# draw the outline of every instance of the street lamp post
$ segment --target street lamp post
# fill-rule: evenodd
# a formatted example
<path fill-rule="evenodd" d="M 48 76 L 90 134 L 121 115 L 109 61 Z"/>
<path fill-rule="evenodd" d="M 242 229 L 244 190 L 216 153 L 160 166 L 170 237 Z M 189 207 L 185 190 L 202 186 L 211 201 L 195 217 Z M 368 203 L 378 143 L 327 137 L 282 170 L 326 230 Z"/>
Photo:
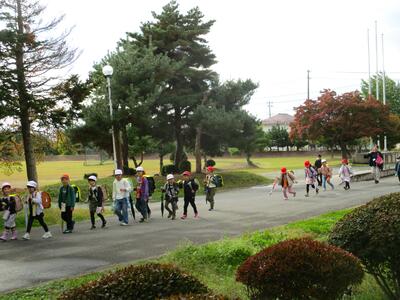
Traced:
<path fill-rule="evenodd" d="M 109 65 L 105 65 L 102 70 L 104 76 L 106 77 L 107 81 L 108 96 L 110 112 L 111 128 L 112 140 L 113 150 L 113 154 L 114 168 L 117 169 L 116 151 L 115 136 L 114 132 L 113 115 L 113 110 L 111 94 L 111 77 L 113 73 L 113 68 Z"/>

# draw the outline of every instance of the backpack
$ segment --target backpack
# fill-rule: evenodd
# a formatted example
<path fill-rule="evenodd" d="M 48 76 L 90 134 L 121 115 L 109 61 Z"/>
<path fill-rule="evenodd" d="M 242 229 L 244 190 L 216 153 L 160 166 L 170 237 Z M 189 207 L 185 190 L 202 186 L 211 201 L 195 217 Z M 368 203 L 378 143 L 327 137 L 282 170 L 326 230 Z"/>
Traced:
<path fill-rule="evenodd" d="M 106 186 L 100 185 L 102 186 L 99 186 L 103 194 L 103 205 L 104 207 L 104 203 L 108 200 L 108 192 Z"/>
<path fill-rule="evenodd" d="M 224 185 L 223 179 L 222 175 L 216 174 L 213 177 L 213 182 L 216 186 L 218 188 L 225 186 Z"/>
<path fill-rule="evenodd" d="M 44 209 L 48 209 L 51 208 L 51 197 L 49 193 L 45 192 L 41 192 L 42 205 Z"/>
<path fill-rule="evenodd" d="M 76 185 L 74 184 L 69 185 L 72 187 L 75 193 L 75 202 L 80 202 L 81 198 L 81 192 L 80 188 Z"/>
<path fill-rule="evenodd" d="M 154 192 L 156 190 L 156 186 L 154 177 L 152 176 L 145 176 L 145 178 L 146 178 L 148 182 L 149 192 L 149 196 L 151 196 Z"/>
<path fill-rule="evenodd" d="M 24 207 L 23 202 L 19 195 L 15 194 L 14 195 L 10 195 L 10 197 L 14 197 L 16 204 L 15 208 L 17 213 L 18 212 L 21 211 L 23 208 Z"/>
<path fill-rule="evenodd" d="M 383 165 L 384 161 L 381 155 L 380 155 L 378 152 L 377 157 L 375 161 L 377 166 L 379 166 Z"/>

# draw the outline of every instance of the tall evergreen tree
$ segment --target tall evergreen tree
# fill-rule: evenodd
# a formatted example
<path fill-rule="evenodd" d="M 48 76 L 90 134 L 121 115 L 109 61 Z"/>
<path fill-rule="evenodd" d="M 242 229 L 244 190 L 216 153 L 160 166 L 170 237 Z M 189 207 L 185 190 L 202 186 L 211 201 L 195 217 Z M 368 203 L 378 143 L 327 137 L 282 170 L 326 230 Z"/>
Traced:
<path fill-rule="evenodd" d="M 66 42 L 69 30 L 55 37 L 51 37 L 62 20 L 62 16 L 54 19 L 47 23 L 42 22 L 41 17 L 45 9 L 38 1 L 30 0 L 1 0 L 0 5 L 0 22 L 6 25 L 0 32 L 0 51 L 1 55 L 0 68 L 0 93 L 1 97 L 0 106 L 0 117 L 11 117 L 19 120 L 23 139 L 27 176 L 29 180 L 37 180 L 36 160 L 35 160 L 31 129 L 33 124 L 38 125 L 52 123 L 60 126 L 68 117 L 67 108 L 71 108 L 74 103 L 68 98 L 61 103 L 57 97 L 52 96 L 50 87 L 55 81 L 54 71 L 62 68 L 70 64 L 76 56 L 76 49 L 69 48 Z"/>
<path fill-rule="evenodd" d="M 217 76 L 210 68 L 216 63 L 215 56 L 210 49 L 204 36 L 209 33 L 214 21 L 204 21 L 204 16 L 198 8 L 193 8 L 183 15 L 179 10 L 179 6 L 175 0 L 165 6 L 160 14 L 153 12 L 153 21 L 142 24 L 140 33 L 129 33 L 129 38 L 135 44 L 145 48 L 149 44 L 154 47 L 155 54 L 163 54 L 175 62 L 180 63 L 180 67 L 165 83 L 156 104 L 160 111 L 166 112 L 174 131 L 176 146 L 174 163 L 179 168 L 184 152 L 184 129 L 188 127 L 190 115 L 201 102 L 204 94 Z"/>

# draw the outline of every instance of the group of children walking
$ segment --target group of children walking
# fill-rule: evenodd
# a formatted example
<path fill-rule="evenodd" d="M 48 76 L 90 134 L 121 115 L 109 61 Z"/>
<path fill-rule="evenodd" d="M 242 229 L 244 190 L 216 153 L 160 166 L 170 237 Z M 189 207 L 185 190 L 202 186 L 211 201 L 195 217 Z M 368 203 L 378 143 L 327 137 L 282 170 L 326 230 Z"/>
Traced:
<path fill-rule="evenodd" d="M 320 154 L 318 157 L 313 166 L 309 160 L 304 162 L 304 174 L 306 189 L 305 197 L 309 197 L 310 193 L 310 189 L 314 189 L 316 194 L 318 194 L 321 187 L 326 191 L 328 184 L 333 191 L 335 187 L 332 182 L 333 170 L 328 164 L 326 159 L 322 159 Z M 284 200 L 288 200 L 288 193 L 296 197 L 296 192 L 294 189 L 294 184 L 297 183 L 293 170 L 288 172 L 286 168 L 282 166 L 280 175 L 275 178 L 270 192 L 270 196 L 277 185 L 281 186 Z M 351 167 L 347 159 L 342 159 L 340 168 L 338 173 L 339 177 L 342 181 L 341 184 L 344 184 L 344 189 L 346 190 L 350 189 L 350 183 L 353 172 Z M 399 165 L 399 175 L 400 173 L 400 163 Z"/>
<path fill-rule="evenodd" d="M 3 211 L 4 231 L 0 237 L 1 241 L 17 240 L 16 219 L 21 200 L 25 205 L 25 215 L 26 229 L 23 239 L 30 240 L 30 234 L 33 223 L 36 219 L 44 230 L 43 239 L 51 239 L 52 235 L 45 221 L 45 211 L 44 200 L 42 196 L 45 192 L 38 191 L 38 184 L 34 181 L 27 181 L 27 187 L 28 193 L 22 201 L 17 195 L 12 194 L 12 185 L 6 182 L 1 185 L 2 197 L 0 201 L 0 211 Z M 135 207 L 142 215 L 140 222 L 148 222 L 151 212 L 149 205 L 150 192 L 149 181 L 146 177 L 143 167 L 137 167 L 136 188 L 133 188 L 128 179 L 124 178 L 122 170 L 115 169 L 112 195 L 113 205 L 113 211 L 117 216 L 121 226 L 127 226 L 129 221 L 128 214 L 129 206 L 134 214 L 132 193 L 136 199 Z M 176 182 L 173 174 L 168 174 L 166 184 L 161 188 L 165 201 L 165 207 L 168 212 L 168 218 L 175 220 L 178 207 L 179 190 L 183 190 L 184 202 L 182 220 L 187 218 L 189 204 L 193 209 L 195 218 L 199 217 L 195 199 L 199 185 L 190 172 L 186 171 L 182 175 L 183 180 Z M 67 235 L 73 232 L 75 224 L 73 217 L 74 208 L 77 201 L 75 191 L 70 183 L 70 178 L 69 174 L 63 174 L 60 179 L 62 184 L 58 194 L 58 205 L 62 221 L 62 232 Z M 88 202 L 91 225 L 91 230 L 96 229 L 96 216 L 101 220 L 101 229 L 106 227 L 107 221 L 103 215 L 106 196 L 102 187 L 97 184 L 97 178 L 94 174 L 88 177 Z M 207 200 L 210 204 L 210 210 L 214 209 L 214 199 L 217 186 L 215 179 L 213 167 L 208 167 L 204 182 Z"/>

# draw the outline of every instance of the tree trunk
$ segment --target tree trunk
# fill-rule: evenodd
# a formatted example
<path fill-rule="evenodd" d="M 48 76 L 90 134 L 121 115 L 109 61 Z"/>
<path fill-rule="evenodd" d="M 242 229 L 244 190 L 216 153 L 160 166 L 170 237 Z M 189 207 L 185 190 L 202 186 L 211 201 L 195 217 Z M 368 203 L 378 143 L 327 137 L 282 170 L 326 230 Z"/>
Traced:
<path fill-rule="evenodd" d="M 164 155 L 160 154 L 159 157 L 160 172 L 160 174 L 162 174 L 164 163 L 163 164 Z"/>
<path fill-rule="evenodd" d="M 122 159 L 123 167 L 125 168 L 129 168 L 129 145 L 127 131 L 125 126 L 123 126 L 121 130 L 122 136 Z"/>
<path fill-rule="evenodd" d="M 340 145 L 341 149 L 342 158 L 346 159 L 348 158 L 348 154 L 347 147 L 345 144 L 342 144 Z"/>
<path fill-rule="evenodd" d="M 182 161 L 182 159 L 184 152 L 184 144 L 183 140 L 182 129 L 180 111 L 176 111 L 175 122 L 175 129 L 176 147 L 174 160 L 174 164 L 176 168 L 179 168 Z"/>
<path fill-rule="evenodd" d="M 204 170 L 207 166 L 207 156 L 204 152 L 203 154 L 204 168 Z"/>
<path fill-rule="evenodd" d="M 253 167 L 257 167 L 251 160 L 251 155 L 250 153 L 246 153 L 246 159 L 248 166 Z"/>
<path fill-rule="evenodd" d="M 26 87 L 26 82 L 24 60 L 24 47 L 23 40 L 24 28 L 21 4 L 21 0 L 17 0 L 17 13 L 18 33 L 18 37 L 16 47 L 16 60 L 17 82 L 17 89 L 19 98 L 20 112 L 19 116 L 20 118 L 23 141 L 26 166 L 27 179 L 30 180 L 38 181 L 36 165 L 36 160 L 34 154 L 34 148 L 31 135 L 31 123 L 29 119 L 29 103 L 28 105 L 29 97 Z"/>
<path fill-rule="evenodd" d="M 120 133 L 119 129 L 114 126 L 115 145 L 116 150 L 116 154 L 117 168 L 120 169 L 121 169 L 123 165 L 122 160 L 121 142 Z"/>
<path fill-rule="evenodd" d="M 201 144 L 201 140 L 202 130 L 201 126 L 198 126 L 196 129 L 195 151 L 196 167 L 196 173 L 201 173 L 202 169 L 202 161 Z"/>

